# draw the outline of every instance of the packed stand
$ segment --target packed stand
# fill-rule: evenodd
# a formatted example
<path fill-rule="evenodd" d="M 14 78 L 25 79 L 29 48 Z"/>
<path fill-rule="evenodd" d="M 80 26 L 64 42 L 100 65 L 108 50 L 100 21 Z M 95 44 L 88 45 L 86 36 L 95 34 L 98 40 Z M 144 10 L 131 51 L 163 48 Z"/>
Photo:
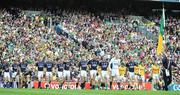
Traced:
<path fill-rule="evenodd" d="M 95 14 L 90 12 L 84 11 L 80 11 L 58 10 L 55 15 L 52 11 L 44 14 L 52 14 L 49 16 L 45 16 L 39 15 L 31 17 L 26 16 L 23 11 L 19 12 L 18 16 L 14 16 L 9 11 L 3 10 L 1 14 L 0 23 L 0 37 L 1 35 L 0 44 L 0 54 L 1 68 L 1 77 L 4 73 L 8 67 L 13 74 L 13 69 L 9 68 L 13 64 L 17 63 L 19 65 L 23 63 L 28 64 L 26 71 L 30 72 L 29 77 L 25 77 L 25 80 L 30 80 L 26 82 L 37 80 L 40 81 L 42 78 L 46 81 L 59 80 L 62 84 L 66 79 L 58 79 L 63 76 L 63 78 L 67 77 L 67 82 L 68 81 L 75 81 L 81 83 L 88 81 L 92 83 L 92 87 L 99 83 L 99 80 L 104 83 L 104 81 L 109 82 L 115 82 L 137 82 L 141 81 L 146 82 L 152 82 L 158 85 L 154 88 L 158 89 L 162 89 L 163 85 L 162 75 L 161 68 L 162 68 L 161 57 L 156 55 L 156 51 L 157 43 L 153 43 L 152 39 L 147 39 L 145 35 L 140 32 L 136 31 L 131 25 L 132 20 L 122 13 L 114 14 L 116 13 L 107 13 Z M 177 24 L 172 24 L 169 18 L 166 23 L 167 27 L 165 32 L 166 38 L 165 42 L 166 44 L 166 52 L 170 52 L 170 55 L 173 55 L 173 59 L 179 68 L 179 57 L 179 46 L 180 44 L 178 31 L 179 27 L 179 19 L 172 20 Z M 93 73 L 91 75 L 91 70 L 94 70 L 91 64 L 92 59 L 99 61 L 96 63 L 100 63 L 104 61 L 108 63 L 106 67 L 107 71 L 105 78 L 101 78 L 102 71 L 102 66 L 98 64 L 96 69 L 98 73 L 97 75 Z M 44 61 L 44 59 L 47 64 L 49 61 L 53 63 L 54 70 L 50 71 L 46 70 L 46 72 L 53 72 L 42 76 L 39 71 L 39 62 Z M 118 60 L 118 68 L 126 68 L 124 73 L 118 71 L 121 75 L 116 75 L 111 77 L 111 70 L 118 69 L 111 66 L 114 60 Z M 47 23 L 50 23 L 50 18 L 52 21 L 52 25 L 55 26 L 59 24 L 64 32 L 66 32 L 69 36 L 58 35 L 53 27 L 48 26 Z M 65 76 L 57 73 L 59 69 L 57 64 L 60 64 L 58 63 L 70 63 L 70 68 L 67 69 L 67 71 L 71 71 L 71 73 L 64 70 L 63 74 L 65 74 Z M 88 61 L 88 65 L 91 65 L 86 71 L 88 76 L 81 75 L 82 66 L 79 66 L 83 60 Z M 14 80 L 3 78 L 4 85 L 7 82 L 13 81 L 20 82 L 22 87 L 23 82 L 21 78 L 26 76 L 19 74 L 20 78 L 15 77 L 12 73 L 12 79 Z M 180 80 L 179 74 L 180 74 L 179 70 L 176 66 L 173 72 L 174 76 L 173 81 L 178 83 Z M 78 41 L 77 43 L 67 38 L 72 37 Z M 116 24 L 113 19 L 119 19 L 120 23 Z M 152 32 L 157 32 L 160 28 L 156 27 L 157 30 Z M 107 19 L 111 23 L 107 25 Z M 154 69 L 158 69 L 158 71 L 154 73 Z M 151 20 L 158 23 L 156 19 Z M 173 31 L 172 34 L 167 31 Z M 48 66 L 43 67 L 48 69 Z M 82 78 L 87 76 L 87 79 Z M 64 69 L 66 68 L 66 64 L 65 65 Z M 65 71 L 67 73 L 66 77 Z"/>

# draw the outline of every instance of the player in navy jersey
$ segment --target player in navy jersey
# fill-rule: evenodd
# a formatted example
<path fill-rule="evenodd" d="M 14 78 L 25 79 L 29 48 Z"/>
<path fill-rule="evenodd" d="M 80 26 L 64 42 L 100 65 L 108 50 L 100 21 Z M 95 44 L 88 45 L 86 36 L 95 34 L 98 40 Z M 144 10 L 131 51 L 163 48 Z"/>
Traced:
<path fill-rule="evenodd" d="M 68 81 L 68 87 L 69 89 L 70 76 L 71 62 L 69 62 L 69 60 L 65 58 L 64 63 L 63 61 L 64 66 L 63 77 L 66 78 L 64 79 Z"/>
<path fill-rule="evenodd" d="M 45 65 L 46 69 L 46 76 L 49 82 L 50 80 L 51 82 L 52 77 L 52 73 L 54 65 L 52 61 L 46 61 Z"/>
<path fill-rule="evenodd" d="M 7 84 L 11 83 L 10 82 L 10 71 L 9 64 L 7 62 L 3 62 L 2 66 L 3 68 L 4 78 L 5 86 L 6 88 Z"/>
<path fill-rule="evenodd" d="M 64 65 L 61 59 L 58 58 L 56 61 L 57 61 L 56 67 L 58 76 L 58 78 L 60 85 L 59 85 L 61 89 L 62 87 L 64 79 L 63 76 Z"/>
<path fill-rule="evenodd" d="M 12 65 L 12 79 L 14 80 L 12 80 L 14 84 L 14 88 L 17 88 L 18 86 L 18 80 L 19 76 L 18 71 L 19 67 L 18 66 L 18 62 L 14 62 Z"/>
<path fill-rule="evenodd" d="M 134 71 L 134 66 L 136 66 L 135 61 L 134 63 L 132 56 L 130 59 L 130 62 L 126 64 L 127 70 L 128 68 L 128 73 L 129 77 L 131 80 L 134 79 L 135 76 Z"/>
<path fill-rule="evenodd" d="M 81 82 L 80 80 L 81 84 L 81 88 L 84 89 L 85 85 L 85 83 L 87 80 L 87 70 L 88 62 L 85 58 L 87 57 L 82 57 L 81 61 L 79 63 L 80 72 Z"/>
<path fill-rule="evenodd" d="M 102 58 L 102 60 L 99 64 L 99 65 L 101 68 L 101 76 L 102 80 L 101 81 L 101 85 L 102 87 L 106 87 L 107 90 L 109 81 L 108 80 L 109 76 L 107 70 L 109 65 L 108 61 L 104 58 Z"/>
<path fill-rule="evenodd" d="M 20 70 L 20 86 L 22 89 L 23 85 L 25 85 L 26 79 L 25 80 L 25 75 L 27 72 L 27 67 L 28 65 L 24 59 L 23 61 L 21 61 L 19 65 L 20 69 L 19 72 Z"/>
<path fill-rule="evenodd" d="M 95 89 L 95 78 L 97 74 L 97 67 L 99 64 L 98 57 L 94 56 L 94 59 L 91 59 L 88 63 L 88 64 L 90 67 L 90 75 L 91 81 L 92 89 Z"/>
<path fill-rule="evenodd" d="M 45 60 L 43 60 L 41 61 L 36 63 L 36 68 L 38 71 L 38 79 L 39 83 L 38 88 L 42 88 L 40 87 L 41 85 L 41 81 L 43 77 L 44 73 Z M 40 60 L 41 60 L 41 59 L 40 58 Z"/>

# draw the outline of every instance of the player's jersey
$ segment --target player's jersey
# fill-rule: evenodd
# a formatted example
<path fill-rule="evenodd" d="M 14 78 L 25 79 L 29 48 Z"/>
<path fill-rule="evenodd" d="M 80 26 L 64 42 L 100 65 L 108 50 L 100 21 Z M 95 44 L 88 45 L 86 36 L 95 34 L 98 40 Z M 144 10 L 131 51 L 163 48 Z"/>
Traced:
<path fill-rule="evenodd" d="M 12 68 L 13 72 L 17 72 L 18 70 L 18 64 L 14 64 L 16 63 L 12 64 Z"/>
<path fill-rule="evenodd" d="M 20 63 L 19 65 L 21 72 L 26 72 L 27 68 L 27 64 L 25 63 Z"/>
<path fill-rule="evenodd" d="M 126 72 L 126 67 L 122 66 L 119 67 L 119 72 L 120 76 L 125 76 Z"/>
<path fill-rule="evenodd" d="M 36 63 L 37 68 L 38 66 L 38 71 L 43 71 L 43 69 L 45 64 L 42 60 L 41 62 Z"/>
<path fill-rule="evenodd" d="M 53 64 L 52 62 L 48 61 L 47 63 L 46 61 L 45 67 L 46 67 L 48 72 L 52 72 Z"/>
<path fill-rule="evenodd" d="M 90 64 L 91 68 L 91 70 L 97 70 L 97 67 L 99 63 L 99 61 L 95 60 L 91 60 L 87 63 Z"/>
<path fill-rule="evenodd" d="M 112 58 L 110 62 L 111 68 L 112 69 L 118 69 L 120 64 L 120 60 L 118 59 Z"/>
<path fill-rule="evenodd" d="M 159 74 L 160 70 L 160 67 L 155 65 L 152 65 L 152 74 Z"/>
<path fill-rule="evenodd" d="M 66 70 L 70 70 L 71 63 L 69 62 L 65 62 L 63 63 L 64 65 L 64 69 Z"/>
<path fill-rule="evenodd" d="M 141 76 L 145 76 L 145 66 L 139 65 L 139 73 Z"/>
<path fill-rule="evenodd" d="M 134 66 L 134 72 L 135 74 L 139 74 L 139 67 L 138 66 Z"/>
<path fill-rule="evenodd" d="M 135 64 L 134 62 L 129 62 L 127 65 L 127 67 L 129 71 L 130 72 L 134 72 L 134 68 Z"/>
<path fill-rule="evenodd" d="M 87 68 L 88 61 L 80 61 L 79 66 L 81 69 L 82 70 L 86 70 Z"/>
<path fill-rule="evenodd" d="M 61 72 L 64 70 L 64 64 L 60 63 L 61 64 L 57 64 L 58 71 Z"/>
<path fill-rule="evenodd" d="M 9 72 L 10 71 L 9 68 L 9 64 L 5 63 L 7 64 L 3 64 L 3 66 L 2 64 L 4 72 Z"/>
<path fill-rule="evenodd" d="M 100 64 L 101 70 L 106 71 L 107 71 L 108 66 L 108 62 L 105 62 L 104 61 L 100 62 Z"/>

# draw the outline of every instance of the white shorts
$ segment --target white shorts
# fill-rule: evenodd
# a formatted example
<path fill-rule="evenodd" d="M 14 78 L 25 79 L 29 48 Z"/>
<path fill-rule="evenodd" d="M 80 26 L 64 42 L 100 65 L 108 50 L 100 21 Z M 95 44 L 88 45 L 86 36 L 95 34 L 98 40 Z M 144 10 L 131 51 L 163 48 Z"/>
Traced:
<path fill-rule="evenodd" d="M 90 76 L 93 77 L 95 77 L 97 74 L 97 70 L 91 70 L 90 72 Z"/>
<path fill-rule="evenodd" d="M 38 79 L 44 78 L 43 77 L 43 71 L 38 71 Z"/>
<path fill-rule="evenodd" d="M 13 72 L 12 74 L 12 78 L 15 78 L 17 74 L 17 72 Z"/>
<path fill-rule="evenodd" d="M 134 78 L 137 79 L 139 79 L 139 76 L 136 74 L 134 74 Z"/>
<path fill-rule="evenodd" d="M 125 82 L 126 80 L 127 79 L 123 76 L 121 76 L 119 77 L 120 81 L 121 82 Z"/>
<path fill-rule="evenodd" d="M 95 80 L 96 82 L 101 81 L 101 75 L 100 77 L 99 75 L 95 77 Z"/>
<path fill-rule="evenodd" d="M 52 77 L 52 72 L 46 72 L 46 77 Z"/>
<path fill-rule="evenodd" d="M 70 77 L 70 71 L 68 70 L 64 70 L 63 75 L 65 77 Z"/>
<path fill-rule="evenodd" d="M 102 78 L 107 78 L 108 76 L 107 71 L 101 71 Z"/>
<path fill-rule="evenodd" d="M 140 77 L 142 80 L 142 82 L 145 82 L 145 76 L 140 76 Z"/>
<path fill-rule="evenodd" d="M 129 78 L 134 78 L 135 77 L 134 72 L 129 72 Z"/>
<path fill-rule="evenodd" d="M 83 70 L 81 70 L 80 73 L 81 77 L 87 77 L 87 71 Z"/>
<path fill-rule="evenodd" d="M 58 71 L 58 77 L 61 78 L 63 77 L 63 72 Z"/>
<path fill-rule="evenodd" d="M 112 77 L 117 76 L 118 78 L 119 74 L 119 69 L 111 69 L 111 76 L 114 76 Z"/>
<path fill-rule="evenodd" d="M 10 73 L 8 72 L 4 72 L 4 78 L 6 78 L 10 79 Z"/>
<path fill-rule="evenodd" d="M 159 74 L 153 74 L 153 80 L 158 79 L 159 79 Z"/>

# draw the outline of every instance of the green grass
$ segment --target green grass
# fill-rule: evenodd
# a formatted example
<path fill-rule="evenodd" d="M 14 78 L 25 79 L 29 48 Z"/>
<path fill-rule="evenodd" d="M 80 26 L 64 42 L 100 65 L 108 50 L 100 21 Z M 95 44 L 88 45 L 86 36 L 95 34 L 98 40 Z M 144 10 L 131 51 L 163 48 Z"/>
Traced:
<path fill-rule="evenodd" d="M 1 88 L 0 91 L 0 95 L 180 95 L 180 91 L 127 91 L 123 90 L 125 91 L 109 90 L 105 90 L 107 91 L 103 90 L 51 90 L 47 89 L 49 90 L 43 89 L 5 89 Z"/>

